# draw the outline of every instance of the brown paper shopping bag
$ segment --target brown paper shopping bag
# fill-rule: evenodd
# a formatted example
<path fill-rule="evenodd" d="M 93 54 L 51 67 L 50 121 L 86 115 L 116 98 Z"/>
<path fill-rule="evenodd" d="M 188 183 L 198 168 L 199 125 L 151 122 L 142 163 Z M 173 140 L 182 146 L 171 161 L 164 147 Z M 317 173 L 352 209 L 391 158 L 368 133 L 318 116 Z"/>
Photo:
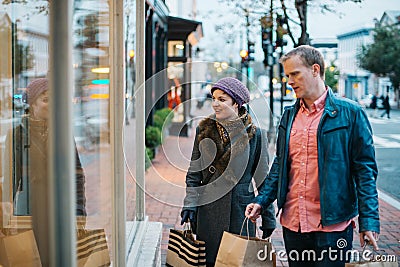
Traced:
<path fill-rule="evenodd" d="M 396 260 L 396 262 L 382 261 L 363 261 L 361 262 L 346 263 L 345 266 L 347 267 L 398 267 L 398 264 Z"/>
<path fill-rule="evenodd" d="M 110 257 L 107 243 L 106 236 L 104 229 L 79 229 L 77 235 L 77 267 L 88 267 L 111 266 Z"/>
<path fill-rule="evenodd" d="M 397 267 L 399 266 L 397 262 L 397 256 L 395 255 L 384 255 L 379 253 L 381 252 L 377 251 L 373 251 L 373 257 L 369 259 L 367 258 L 362 258 L 361 260 L 348 263 L 345 264 L 345 267 Z M 367 239 L 365 245 L 360 255 L 364 255 L 364 252 L 368 245 L 368 241 Z"/>
<path fill-rule="evenodd" d="M 201 266 L 205 266 L 205 241 L 200 241 L 195 239 L 193 234 L 192 234 L 191 230 L 180 230 L 170 229 L 166 262 L 166 266 L 178 267 Z"/>
<path fill-rule="evenodd" d="M 243 267 L 247 266 L 256 267 L 261 266 L 265 267 L 269 266 L 274 267 L 276 266 L 276 255 L 272 247 L 272 243 L 268 240 L 233 234 L 225 231 L 223 235 L 217 255 L 215 267 Z"/>
<path fill-rule="evenodd" d="M 33 231 L 33 229 L 13 235 L 0 237 L 0 265 L 3 265 L 5 267 L 24 267 L 28 266 L 33 267 L 40 267 L 42 266 L 39 253 Z"/>

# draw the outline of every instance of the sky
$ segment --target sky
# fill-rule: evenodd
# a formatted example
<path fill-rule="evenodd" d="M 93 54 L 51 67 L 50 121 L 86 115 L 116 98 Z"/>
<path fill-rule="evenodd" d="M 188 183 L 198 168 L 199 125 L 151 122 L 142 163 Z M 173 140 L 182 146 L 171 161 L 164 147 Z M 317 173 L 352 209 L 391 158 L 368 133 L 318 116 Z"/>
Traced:
<path fill-rule="evenodd" d="M 363 4 L 356 4 L 352 2 L 342 3 L 336 4 L 336 13 L 331 13 L 321 14 L 317 9 L 309 9 L 308 18 L 308 31 L 312 39 L 329 38 L 336 38 L 337 35 L 367 26 L 373 26 L 374 18 L 380 19 L 385 10 L 400 10 L 400 0 L 363 0 Z M 217 60 L 229 58 L 238 59 L 238 51 L 245 46 L 246 40 L 246 36 L 245 32 L 241 33 L 237 30 L 235 44 L 227 44 L 215 30 L 215 25 L 222 21 L 232 21 L 244 19 L 235 17 L 228 12 L 224 13 L 225 10 L 228 11 L 225 6 L 221 4 L 216 0 L 197 0 L 197 7 L 199 14 L 196 20 L 202 21 L 203 25 L 204 36 L 198 46 L 207 48 L 209 55 L 205 55 L 206 60 L 214 57 Z M 256 58 L 259 58 L 262 53 L 258 32 L 255 32 L 252 37 L 256 43 Z M 219 13 L 223 15 L 215 15 Z"/>
<path fill-rule="evenodd" d="M 310 20 L 308 25 L 310 34 L 313 38 L 332 38 L 339 34 L 345 33 L 352 29 L 356 29 L 365 26 L 373 26 L 373 22 L 374 18 L 380 19 L 386 10 L 400 10 L 400 0 L 364 0 L 363 4 L 357 4 L 348 2 L 339 4 L 337 6 L 337 14 L 325 14 L 325 15 L 314 13 L 309 15 Z M 341 17 L 337 16 L 341 13 L 343 14 Z"/>

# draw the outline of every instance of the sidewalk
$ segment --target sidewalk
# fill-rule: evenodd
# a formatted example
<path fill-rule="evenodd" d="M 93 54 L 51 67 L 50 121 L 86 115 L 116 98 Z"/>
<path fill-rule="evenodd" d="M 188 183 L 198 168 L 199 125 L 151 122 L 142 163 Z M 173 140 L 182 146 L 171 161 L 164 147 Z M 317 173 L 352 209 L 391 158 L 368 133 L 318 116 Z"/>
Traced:
<path fill-rule="evenodd" d="M 191 135 L 187 137 L 170 136 L 166 138 L 165 142 L 153 161 L 153 166 L 149 168 L 146 174 L 146 211 L 150 221 L 158 221 L 163 223 L 162 252 L 162 261 L 163 267 L 165 263 L 168 240 L 169 229 L 174 228 L 181 229 L 180 222 L 180 215 L 181 207 L 185 193 L 185 179 L 186 171 L 188 167 L 194 138 L 194 131 L 191 131 Z M 400 261 L 400 207 L 395 207 L 380 198 L 381 232 L 379 242 L 380 249 L 384 250 L 384 254 L 393 255 L 397 255 L 399 263 Z M 272 236 L 272 241 L 276 251 L 283 251 L 284 247 L 281 227 L 278 223 L 278 227 L 274 232 Z M 358 232 L 355 228 L 354 235 L 354 249 L 360 249 Z M 277 256 L 277 266 L 289 266 L 285 260 L 279 260 Z M 276 221 L 279 222 L 279 217 Z M 197 123 L 196 121 L 193 126 Z"/>

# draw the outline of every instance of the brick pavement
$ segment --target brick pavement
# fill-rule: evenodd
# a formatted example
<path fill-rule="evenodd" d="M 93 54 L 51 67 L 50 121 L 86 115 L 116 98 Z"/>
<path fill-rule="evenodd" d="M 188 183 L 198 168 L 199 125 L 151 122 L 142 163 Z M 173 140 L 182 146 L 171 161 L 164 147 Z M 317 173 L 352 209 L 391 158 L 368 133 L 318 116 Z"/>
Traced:
<path fill-rule="evenodd" d="M 194 136 L 194 130 L 189 137 L 182 137 L 170 136 L 166 138 L 165 142 L 157 154 L 153 161 L 153 165 L 148 170 L 146 174 L 146 212 L 149 217 L 150 221 L 159 221 L 163 223 L 162 250 L 162 264 L 165 264 L 166 253 L 169 229 L 174 228 L 181 229 L 180 222 L 180 212 L 185 192 L 185 175 L 189 162 Z M 380 249 L 384 250 L 384 253 L 391 255 L 397 255 L 400 263 L 400 210 L 390 205 L 386 202 L 380 199 L 381 233 L 379 243 Z M 272 241 L 277 252 L 284 249 L 281 226 L 277 227 L 272 236 Z M 354 249 L 360 249 L 358 234 L 355 228 L 354 235 Z M 288 266 L 286 261 L 278 259 L 277 266 Z"/>

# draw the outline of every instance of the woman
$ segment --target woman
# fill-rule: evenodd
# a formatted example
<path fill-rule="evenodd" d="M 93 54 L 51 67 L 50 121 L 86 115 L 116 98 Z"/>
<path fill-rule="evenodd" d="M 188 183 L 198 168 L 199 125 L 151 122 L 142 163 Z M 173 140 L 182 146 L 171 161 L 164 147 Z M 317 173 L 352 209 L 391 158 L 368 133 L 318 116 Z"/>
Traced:
<path fill-rule="evenodd" d="M 29 105 L 29 114 L 22 117 L 22 123 L 13 129 L 7 137 L 7 144 L 11 157 L 7 165 L 5 184 L 7 188 L 11 188 L 8 183 L 12 183 L 13 215 L 32 215 L 32 227 L 34 231 L 43 266 L 47 266 L 49 258 L 48 254 L 49 248 L 49 244 L 47 239 L 48 233 L 48 209 L 49 205 L 48 196 L 48 190 L 51 177 L 48 177 L 48 155 L 47 151 L 48 143 L 48 127 L 49 109 L 48 111 L 49 97 L 48 92 L 49 86 L 47 78 L 34 79 L 27 87 L 26 92 L 26 100 Z M 75 176 L 76 194 L 76 215 L 82 216 L 86 216 L 85 177 L 78 153 L 75 147 L 76 160 L 75 161 L 76 172 Z"/>
<path fill-rule="evenodd" d="M 247 204 L 251 202 L 255 196 L 252 181 L 254 177 L 255 184 L 260 185 L 266 176 L 268 169 L 268 158 L 267 141 L 264 133 L 252 123 L 252 118 L 243 105 L 249 102 L 250 98 L 248 89 L 238 80 L 231 77 L 220 79 L 211 89 L 212 97 L 212 107 L 215 113 L 202 120 L 196 130 L 196 135 L 189 169 L 186 178 L 186 196 L 181 214 L 182 218 L 181 224 L 190 221 L 199 240 L 205 241 L 206 247 L 206 258 L 207 266 L 214 266 L 220 242 L 224 231 L 239 234 L 245 217 L 244 212 Z M 274 207 L 271 205 L 264 215 L 262 224 L 263 238 L 270 236 L 275 227 Z M 249 236 L 255 236 L 255 229 L 253 225 L 249 229 Z M 246 226 L 241 235 L 247 235 Z"/>

